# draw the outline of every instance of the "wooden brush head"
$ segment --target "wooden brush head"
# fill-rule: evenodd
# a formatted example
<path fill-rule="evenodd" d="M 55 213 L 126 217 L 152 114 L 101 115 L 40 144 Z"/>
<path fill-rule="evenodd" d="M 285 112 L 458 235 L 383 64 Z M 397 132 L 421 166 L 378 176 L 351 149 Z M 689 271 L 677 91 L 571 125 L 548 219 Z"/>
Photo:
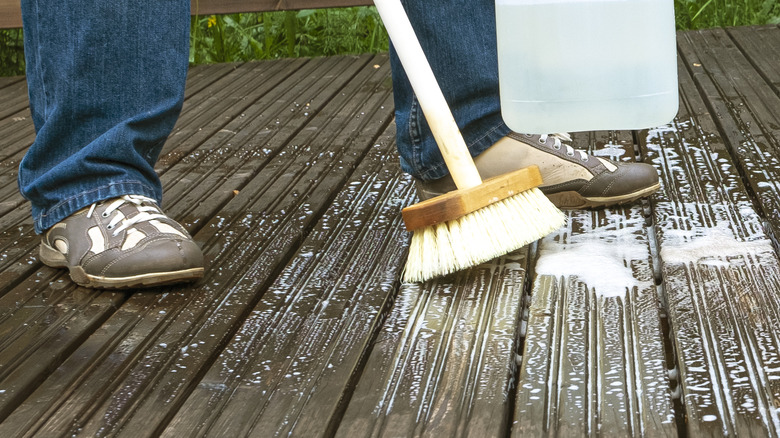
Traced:
<path fill-rule="evenodd" d="M 452 191 L 407 207 L 402 210 L 402 214 L 407 230 L 411 231 L 421 228 L 456 219 L 489 205 L 543 184 L 538 167 L 534 165 L 485 180 L 478 186 L 472 188 Z"/>

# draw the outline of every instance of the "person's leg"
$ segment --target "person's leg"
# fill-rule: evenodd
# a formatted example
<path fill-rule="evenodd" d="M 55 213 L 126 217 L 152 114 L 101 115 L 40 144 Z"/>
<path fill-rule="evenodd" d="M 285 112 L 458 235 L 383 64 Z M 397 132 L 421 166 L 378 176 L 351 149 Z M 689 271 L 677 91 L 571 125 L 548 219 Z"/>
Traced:
<path fill-rule="evenodd" d="M 419 40 L 482 177 L 487 178 L 531 165 L 539 166 L 544 182 L 540 189 L 558 206 L 569 208 L 594 207 L 628 202 L 652 193 L 660 187 L 655 169 L 650 165 L 639 163 L 616 163 L 602 158 L 590 156 L 561 143 L 562 137 L 542 135 L 522 135 L 514 133 L 504 124 L 500 111 L 494 0 L 402 0 Z M 418 192 L 424 200 L 455 188 L 399 60 L 391 46 L 391 57 L 397 130 L 397 142 L 402 168 L 418 180 Z"/>
<path fill-rule="evenodd" d="M 434 73 L 472 155 L 477 156 L 511 131 L 501 118 L 498 94 L 498 71 L 495 34 L 494 0 L 455 0 L 439 1 L 417 0 L 401 0 L 404 7 Z M 403 170 L 422 180 L 430 180 L 446 176 L 448 172 L 401 64 L 391 44 L 391 59 L 397 132 L 397 142 Z"/>
<path fill-rule="evenodd" d="M 160 181 L 154 170 L 155 161 L 180 112 L 188 64 L 189 0 L 171 0 L 152 2 L 81 0 L 65 2 L 25 0 L 22 4 L 30 104 L 37 137 L 20 164 L 19 185 L 21 193 L 30 200 L 36 232 L 42 233 L 41 260 L 48 265 L 69 268 L 73 279 L 80 284 L 99 287 L 125 287 L 158 284 L 196 278 L 203 273 L 202 254 L 183 228 L 162 213 L 157 204 L 161 203 L 162 191 Z"/>
<path fill-rule="evenodd" d="M 21 192 L 31 202 L 36 231 L 41 232 L 78 210 L 95 202 L 126 194 L 144 195 L 161 201 L 162 192 L 160 182 L 153 168 L 162 145 L 177 119 L 182 103 L 188 60 L 189 0 L 150 2 L 84 0 L 64 2 L 26 0 L 22 3 L 31 110 L 38 135 L 20 165 L 19 184 Z"/>

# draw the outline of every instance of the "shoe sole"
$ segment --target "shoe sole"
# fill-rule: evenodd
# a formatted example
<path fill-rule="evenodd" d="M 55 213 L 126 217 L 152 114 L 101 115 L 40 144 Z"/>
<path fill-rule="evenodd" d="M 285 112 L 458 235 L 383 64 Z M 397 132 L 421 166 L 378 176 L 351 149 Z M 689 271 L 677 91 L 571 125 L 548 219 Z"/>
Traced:
<path fill-rule="evenodd" d="M 551 202 L 559 208 L 564 209 L 575 209 L 598 208 L 626 204 L 641 198 L 649 196 L 656 192 L 660 187 L 660 183 L 625 195 L 608 197 L 584 197 L 578 193 L 571 191 L 555 193 L 546 195 Z"/>
<path fill-rule="evenodd" d="M 205 271 L 203 267 L 173 271 L 161 272 L 123 277 L 113 277 L 97 276 L 86 273 L 81 266 L 69 266 L 65 257 L 61 252 L 41 242 L 39 252 L 39 259 L 47 266 L 55 268 L 67 268 L 71 279 L 80 286 L 103 289 L 122 289 L 160 286 L 194 281 L 203 277 Z"/>

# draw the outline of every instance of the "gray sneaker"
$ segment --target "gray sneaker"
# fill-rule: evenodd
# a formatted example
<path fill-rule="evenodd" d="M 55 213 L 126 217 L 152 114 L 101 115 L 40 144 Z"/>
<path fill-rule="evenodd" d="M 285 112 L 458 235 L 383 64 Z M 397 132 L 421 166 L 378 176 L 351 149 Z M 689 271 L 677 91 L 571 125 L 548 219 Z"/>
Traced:
<path fill-rule="evenodd" d="M 567 134 L 545 135 L 531 135 L 511 133 L 475 158 L 474 162 L 482 178 L 486 179 L 532 165 L 538 165 L 544 182 L 539 189 L 558 207 L 571 209 L 601 207 L 627 203 L 652 194 L 660 187 L 658 174 L 653 166 L 643 163 L 616 162 L 587 154 L 562 142 L 570 139 Z M 422 201 L 456 189 L 450 176 L 433 181 L 416 181 L 419 195 Z"/>
<path fill-rule="evenodd" d="M 68 268 L 73 281 L 82 286 L 101 288 L 116 288 L 147 287 L 193 280 L 203 277 L 204 265 L 202 252 L 182 226 L 166 216 L 152 199 L 135 195 L 127 195 L 94 204 L 75 213 L 55 225 L 43 234 L 40 249 L 40 260 L 48 266 Z"/>

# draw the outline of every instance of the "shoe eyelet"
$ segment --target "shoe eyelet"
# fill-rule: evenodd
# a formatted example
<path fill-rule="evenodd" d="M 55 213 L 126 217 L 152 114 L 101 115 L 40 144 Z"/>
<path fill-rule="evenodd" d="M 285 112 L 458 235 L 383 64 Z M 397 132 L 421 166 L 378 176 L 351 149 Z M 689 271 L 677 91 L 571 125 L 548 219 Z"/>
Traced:
<path fill-rule="evenodd" d="M 101 215 L 103 218 L 108 218 L 109 216 L 109 214 L 108 213 L 104 211 Z"/>
<path fill-rule="evenodd" d="M 566 155 L 570 157 L 574 157 L 575 154 L 573 152 L 571 153 L 567 152 Z"/>
<path fill-rule="evenodd" d="M 556 150 L 561 150 L 561 148 L 562 146 L 557 144 L 552 147 Z"/>
<path fill-rule="evenodd" d="M 107 228 L 109 230 L 111 230 L 115 227 L 112 225 L 108 225 Z"/>
<path fill-rule="evenodd" d="M 582 157 L 582 161 L 587 162 L 589 161 L 589 157 L 587 154 L 583 159 Z"/>
<path fill-rule="evenodd" d="M 544 140 L 540 137 L 537 141 L 538 141 L 538 143 L 543 145 L 546 144 L 546 140 Z"/>

